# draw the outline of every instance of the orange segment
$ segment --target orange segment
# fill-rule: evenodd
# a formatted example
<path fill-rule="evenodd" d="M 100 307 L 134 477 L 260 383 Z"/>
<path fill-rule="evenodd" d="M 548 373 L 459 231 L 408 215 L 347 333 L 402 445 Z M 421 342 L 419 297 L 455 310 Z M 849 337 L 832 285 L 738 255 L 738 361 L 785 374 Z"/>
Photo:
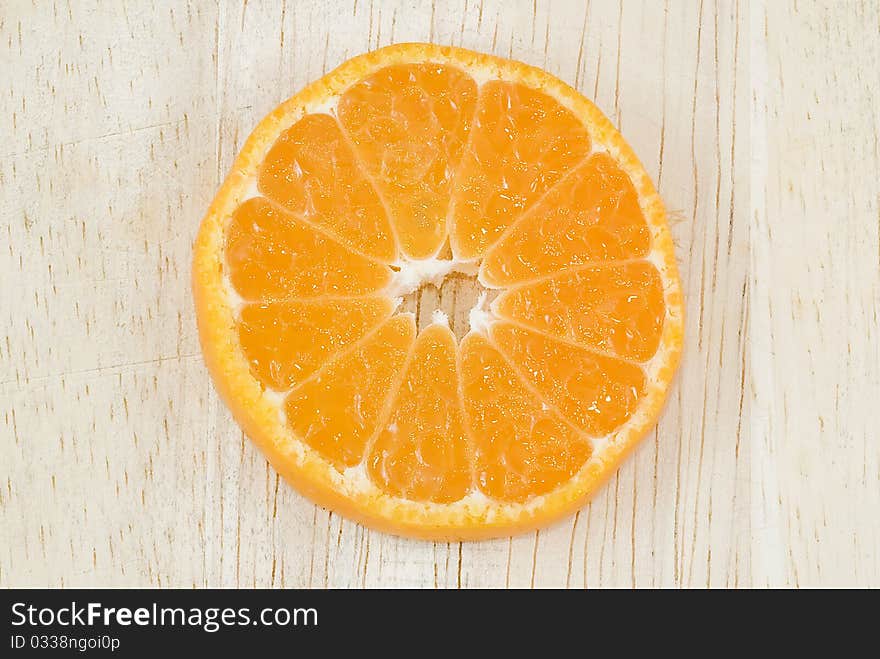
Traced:
<path fill-rule="evenodd" d="M 492 307 L 496 314 L 558 337 L 625 358 L 640 361 L 650 359 L 657 351 L 663 326 L 665 311 L 661 278 L 656 268 L 646 260 L 613 266 L 591 267 L 563 273 L 552 278 L 510 289 L 496 299 Z"/>
<path fill-rule="evenodd" d="M 354 300 L 328 301 L 292 301 L 244 305 L 238 324 L 238 337 L 253 375 L 265 385 L 279 391 L 288 389 L 308 376 L 341 349 L 355 341 L 393 312 L 394 305 L 388 298 L 378 297 Z"/>
<path fill-rule="evenodd" d="M 511 228 L 486 254 L 481 271 L 483 281 L 492 286 L 504 286 L 532 278 L 557 272 L 565 267 L 595 261 L 627 259 L 644 256 L 650 247 L 650 231 L 640 207 L 638 197 L 631 181 L 609 155 L 604 153 L 594 155 L 568 175 Z"/>
<path fill-rule="evenodd" d="M 226 262 L 233 287 L 245 299 L 255 301 L 273 300 L 289 297 L 303 297 L 360 295 L 376 292 L 388 284 L 391 273 L 388 267 L 357 255 L 320 232 L 274 206 L 264 198 L 254 198 L 244 202 L 234 213 L 228 232 L 226 248 Z"/>
<path fill-rule="evenodd" d="M 347 91 L 338 102 L 339 121 L 348 133 L 369 174 L 386 200 L 404 253 L 413 258 L 427 258 L 439 250 L 446 238 L 446 220 L 451 182 L 461 156 L 476 102 L 477 88 L 473 79 L 457 68 L 430 64 L 389 66 L 368 77 Z"/>
<path fill-rule="evenodd" d="M 481 88 L 469 144 L 457 174 L 453 196 L 453 225 L 451 239 L 453 251 L 458 258 L 469 259 L 481 256 L 509 225 L 590 152 L 590 140 L 586 128 L 578 118 L 556 100 L 546 94 L 517 83 L 491 81 Z"/>
<path fill-rule="evenodd" d="M 570 427 L 564 423 L 526 388 L 498 351 L 482 336 L 470 333 L 461 343 L 461 373 L 463 398 L 467 422 L 476 451 L 477 485 L 483 493 L 498 500 L 520 502 L 548 492 L 569 479 L 581 468 L 590 456 L 590 445 Z"/>
<path fill-rule="evenodd" d="M 279 136 L 265 158 L 259 172 L 258 187 L 261 193 L 296 214 L 326 229 L 345 243 L 364 253 L 388 262 L 396 260 L 396 246 L 386 213 L 377 194 L 358 166 L 353 153 L 334 118 L 325 114 L 312 114 L 304 117 Z"/>
<path fill-rule="evenodd" d="M 641 368 L 625 361 L 597 354 L 586 349 L 552 339 L 544 335 L 523 329 L 500 321 L 491 327 L 491 338 L 512 363 L 516 364 L 520 374 L 570 421 L 593 436 L 602 436 L 613 432 L 630 418 L 636 409 L 645 389 L 645 377 Z"/>
<path fill-rule="evenodd" d="M 465 496 L 472 484 L 472 474 L 469 456 L 469 447 L 463 430 L 456 369 L 456 352 L 455 337 L 448 328 L 432 324 L 418 336 L 413 354 L 389 416 L 368 456 L 367 466 L 371 477 L 383 490 L 415 501 L 455 502 Z"/>
<path fill-rule="evenodd" d="M 375 434 L 380 414 L 396 378 L 401 371 L 415 337 L 416 329 L 412 316 L 399 315 L 388 320 L 373 334 L 367 337 L 354 349 L 341 355 L 288 395 L 285 407 L 288 424 L 300 438 L 327 458 L 340 470 L 361 463 L 368 439 Z"/>

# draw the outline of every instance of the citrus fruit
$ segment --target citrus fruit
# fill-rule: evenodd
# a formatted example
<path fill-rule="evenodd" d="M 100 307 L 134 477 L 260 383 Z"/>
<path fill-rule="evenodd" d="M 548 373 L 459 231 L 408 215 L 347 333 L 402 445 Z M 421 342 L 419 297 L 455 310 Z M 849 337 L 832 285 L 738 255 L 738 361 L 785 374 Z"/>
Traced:
<path fill-rule="evenodd" d="M 317 503 L 385 531 L 436 539 L 465 539 L 504 535 L 544 525 L 582 505 L 655 422 L 679 359 L 682 337 L 682 296 L 663 206 L 646 172 L 618 132 L 593 104 L 550 74 L 522 64 L 451 47 L 404 43 L 354 58 L 280 105 L 252 132 L 203 220 L 194 249 L 194 295 L 203 353 L 218 390 L 243 428 L 285 478 Z M 469 314 L 470 326 L 456 336 L 441 308 L 421 328 L 401 299 L 454 275 L 467 278 L 483 292 Z"/>

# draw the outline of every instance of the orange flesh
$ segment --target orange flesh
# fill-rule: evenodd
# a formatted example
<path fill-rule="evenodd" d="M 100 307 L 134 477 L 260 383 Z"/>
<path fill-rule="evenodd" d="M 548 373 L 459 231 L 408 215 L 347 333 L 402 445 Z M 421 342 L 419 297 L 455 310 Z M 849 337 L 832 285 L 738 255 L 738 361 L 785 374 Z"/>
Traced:
<path fill-rule="evenodd" d="M 368 254 L 390 262 L 396 258 L 396 250 L 390 224 L 378 195 L 355 160 L 354 152 L 334 118 L 324 113 L 306 116 L 282 134 L 266 156 L 259 175 L 258 186 L 260 192 L 293 213 L 324 228 L 344 242 Z"/>
<path fill-rule="evenodd" d="M 362 461 L 368 440 L 377 430 L 386 397 L 405 362 L 416 333 L 415 325 L 411 316 L 398 316 L 389 320 L 350 352 L 331 362 L 310 380 L 288 395 L 285 408 L 289 424 L 299 437 L 323 455 L 340 469 L 357 465 Z"/>
<path fill-rule="evenodd" d="M 519 503 L 547 493 L 573 477 L 591 457 L 591 438 L 612 435 L 635 412 L 648 386 L 642 366 L 658 350 L 665 312 L 660 273 L 645 259 L 652 239 L 631 180 L 607 154 L 591 154 L 591 141 L 582 122 L 550 96 L 519 84 L 495 81 L 478 86 L 468 74 L 449 65 L 391 65 L 343 92 L 335 113 L 306 115 L 281 134 L 266 156 L 258 175 L 259 197 L 242 202 L 227 227 L 225 270 L 233 289 L 245 300 L 236 318 L 237 335 L 253 376 L 264 386 L 285 394 L 283 409 L 290 430 L 340 471 L 362 465 L 371 482 L 384 492 L 412 501 L 450 503 L 477 491 L 494 500 Z M 435 254 L 448 240 L 457 259 L 482 259 L 481 274 L 488 285 L 505 289 L 491 307 L 498 320 L 483 334 L 472 332 L 458 345 L 450 330 L 435 323 L 418 334 L 412 316 L 394 313 L 395 303 L 383 292 L 394 276 L 386 264 Z"/>
<path fill-rule="evenodd" d="M 490 337 L 510 361 L 519 366 L 519 373 L 571 422 L 595 437 L 606 435 L 628 420 L 644 392 L 645 378 L 643 371 L 637 365 L 602 355 L 508 323 L 500 322 L 491 327 Z M 545 364 L 554 364 L 553 369 L 547 369 Z"/>
<path fill-rule="evenodd" d="M 456 501 L 466 495 L 471 486 L 472 480 L 468 441 L 464 433 L 456 367 L 456 339 L 448 328 L 432 324 L 420 334 L 402 383 L 394 400 L 389 418 L 380 432 L 367 460 L 369 473 L 382 489 L 396 495 L 419 501 L 447 502 Z"/>
<path fill-rule="evenodd" d="M 259 301 L 290 298 L 309 298 L 327 296 L 361 295 L 376 292 L 389 283 L 391 272 L 387 267 L 352 253 L 342 245 L 280 209 L 274 208 L 265 198 L 254 198 L 243 203 L 233 216 L 228 235 L 226 253 L 232 285 L 244 299 Z"/>
<path fill-rule="evenodd" d="M 508 226 L 590 152 L 590 139 L 584 126 L 573 114 L 547 95 L 519 84 L 495 81 L 486 83 L 481 90 L 472 129 L 471 141 L 457 173 L 451 239 L 453 251 L 461 259 L 479 258 Z"/>
<path fill-rule="evenodd" d="M 239 324 L 239 338 L 243 349 L 251 364 L 252 372 L 259 380 L 274 389 L 284 391 L 304 379 L 341 349 L 359 338 L 391 313 L 394 305 L 386 298 L 368 298 L 342 301 L 293 301 L 247 304 L 242 309 Z"/>
<path fill-rule="evenodd" d="M 656 351 L 659 344 L 664 314 L 663 292 L 659 273 L 651 263 L 641 261 L 615 266 L 593 267 L 565 272 L 546 280 L 510 289 L 494 300 L 493 309 L 499 316 L 521 322 L 528 326 L 555 336 L 624 358 L 640 361 L 649 359 Z"/>
<path fill-rule="evenodd" d="M 341 125 L 348 131 L 366 170 L 386 200 L 404 253 L 411 258 L 428 258 L 438 251 L 446 239 L 446 219 L 453 175 L 458 166 L 469 129 L 477 94 L 476 83 L 458 69 L 430 64 L 387 67 L 348 90 L 340 100 L 338 110 Z"/>
<path fill-rule="evenodd" d="M 592 156 L 573 171 L 539 202 L 487 253 L 482 265 L 483 278 L 490 285 L 501 287 L 537 277 L 555 273 L 569 266 L 644 256 L 650 247 L 650 232 L 640 209 L 637 195 L 628 177 L 608 155 L 600 153 Z"/>
<path fill-rule="evenodd" d="M 528 391 L 521 380 L 497 350 L 483 337 L 471 333 L 462 343 L 461 366 L 462 388 L 467 420 L 475 445 L 478 488 L 486 495 L 500 500 L 521 502 L 547 492 L 573 476 L 589 458 L 590 450 L 588 443 Z"/>

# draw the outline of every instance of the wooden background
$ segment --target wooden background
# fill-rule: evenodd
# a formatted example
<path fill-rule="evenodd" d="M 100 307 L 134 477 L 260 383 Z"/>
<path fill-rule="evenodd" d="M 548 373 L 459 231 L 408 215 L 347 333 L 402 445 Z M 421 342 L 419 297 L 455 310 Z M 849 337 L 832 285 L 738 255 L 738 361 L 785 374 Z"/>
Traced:
<path fill-rule="evenodd" d="M 132 2 L 0 0 L 0 282 L 0 584 L 7 586 L 90 586 L 529 587 L 880 586 L 880 242 L 880 137 L 880 9 L 877 2 L 666 1 L 400 1 Z M 454 544 L 417 542 L 372 532 L 313 506 L 280 481 L 235 425 L 214 392 L 200 357 L 189 289 L 191 245 L 199 220 L 247 133 L 278 102 L 352 55 L 407 39 L 455 44 L 535 63 L 578 87 L 618 124 L 656 181 L 672 213 L 688 308 L 684 362 L 659 426 L 590 506 L 546 531 L 494 542 Z"/>

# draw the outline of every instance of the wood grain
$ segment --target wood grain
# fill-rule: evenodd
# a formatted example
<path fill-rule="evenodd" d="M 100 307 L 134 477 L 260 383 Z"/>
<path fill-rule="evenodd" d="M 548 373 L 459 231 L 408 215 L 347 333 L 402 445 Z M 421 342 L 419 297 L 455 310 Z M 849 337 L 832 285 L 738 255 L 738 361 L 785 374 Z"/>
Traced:
<path fill-rule="evenodd" d="M 0 211 L 7 247 L 0 250 L 0 365 L 0 584 L 7 586 L 591 587 L 880 586 L 880 446 L 875 408 L 880 396 L 880 153 L 878 4 L 689 0 L 675 1 L 349 1 L 100 3 L 95 0 L 36 3 L 6 0 L 0 13 L 0 57 L 8 74 L 0 84 Z M 375 533 L 314 506 L 280 481 L 219 403 L 201 361 L 189 291 L 190 248 L 201 216 L 250 129 L 277 103 L 339 63 L 361 52 L 401 40 L 449 43 L 522 60 L 545 68 L 579 88 L 617 123 L 657 182 L 672 216 L 688 311 L 683 365 L 661 422 L 616 477 L 577 515 L 547 530 L 510 539 L 461 544 L 417 542 Z"/>
<path fill-rule="evenodd" d="M 752 56 L 764 65 L 753 107 L 753 174 L 751 342 L 753 374 L 747 393 L 752 399 L 752 512 L 758 525 L 753 554 L 756 584 L 880 586 L 880 424 L 875 413 L 880 394 L 880 172 L 880 109 L 875 92 L 880 78 L 880 4 L 847 2 L 836 5 L 768 5 L 753 17 L 752 30 L 767 35 L 766 42 L 757 41 Z"/>

